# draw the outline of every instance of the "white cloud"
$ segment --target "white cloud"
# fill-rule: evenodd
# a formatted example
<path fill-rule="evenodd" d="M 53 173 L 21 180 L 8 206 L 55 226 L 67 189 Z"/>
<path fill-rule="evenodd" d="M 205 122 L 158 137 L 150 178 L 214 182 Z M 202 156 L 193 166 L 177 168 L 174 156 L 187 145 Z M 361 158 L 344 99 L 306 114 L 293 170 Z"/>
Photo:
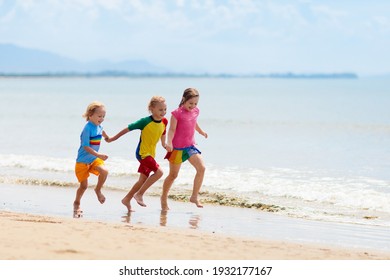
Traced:
<path fill-rule="evenodd" d="M 313 6 L 312 9 L 315 14 L 315 15 L 319 22 L 323 22 L 327 24 L 339 27 L 343 25 L 343 23 L 346 18 L 348 14 L 348 12 L 333 9 L 328 6 L 320 5 L 316 5 L 318 6 Z"/>
<path fill-rule="evenodd" d="M 373 27 L 380 29 L 378 30 L 386 33 L 390 33 L 390 18 L 386 16 L 374 16 L 372 19 Z"/>
<path fill-rule="evenodd" d="M 124 2 L 123 0 L 98 0 L 97 3 L 102 7 L 108 10 L 111 10 L 118 11 L 122 9 Z"/>
<path fill-rule="evenodd" d="M 10 9 L 12 10 L 7 11 L 5 14 L 0 16 L 0 22 L 4 24 L 6 24 L 10 22 L 12 22 L 16 15 L 16 10 L 14 9 Z"/>

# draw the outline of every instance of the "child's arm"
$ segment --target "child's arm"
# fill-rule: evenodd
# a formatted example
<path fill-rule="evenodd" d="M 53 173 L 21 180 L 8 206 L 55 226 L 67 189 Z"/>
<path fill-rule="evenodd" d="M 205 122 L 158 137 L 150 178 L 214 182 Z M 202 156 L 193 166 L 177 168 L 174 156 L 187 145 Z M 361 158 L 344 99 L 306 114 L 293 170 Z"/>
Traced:
<path fill-rule="evenodd" d="M 161 139 L 161 144 L 164 149 L 166 149 L 166 134 L 165 134 L 161 136 L 160 141 Z"/>
<path fill-rule="evenodd" d="M 122 136 L 130 131 L 128 127 L 122 130 L 117 134 L 114 136 L 110 138 L 110 137 L 105 138 L 105 140 L 109 143 L 116 140 Z"/>
<path fill-rule="evenodd" d="M 104 154 L 101 154 L 95 151 L 95 150 L 88 146 L 84 146 L 84 150 L 93 155 L 103 160 L 107 160 L 108 158 L 108 156 Z"/>
<path fill-rule="evenodd" d="M 206 138 L 208 138 L 208 134 L 202 130 L 198 124 L 197 122 L 196 125 L 195 130 L 200 134 Z"/>
<path fill-rule="evenodd" d="M 177 126 L 177 122 L 176 118 L 172 115 L 171 117 L 170 124 L 168 132 L 168 135 L 166 145 L 166 149 L 168 152 L 172 152 L 173 148 L 173 146 L 172 142 L 176 129 Z"/>
<path fill-rule="evenodd" d="M 164 149 L 166 149 L 166 145 L 167 131 L 166 132 L 168 125 L 168 120 L 165 118 L 162 120 L 165 126 L 165 129 L 162 135 L 161 136 L 160 141 L 161 139 L 161 144 Z"/>
<path fill-rule="evenodd" d="M 105 141 L 106 141 L 107 143 L 110 138 L 103 129 L 102 135 Z"/>

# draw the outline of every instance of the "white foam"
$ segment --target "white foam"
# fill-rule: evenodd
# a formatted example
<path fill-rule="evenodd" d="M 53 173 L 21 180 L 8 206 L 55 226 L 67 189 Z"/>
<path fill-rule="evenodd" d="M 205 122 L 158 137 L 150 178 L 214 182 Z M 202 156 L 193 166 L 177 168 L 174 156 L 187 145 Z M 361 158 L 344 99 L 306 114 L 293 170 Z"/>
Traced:
<path fill-rule="evenodd" d="M 245 198 L 251 202 L 273 204 L 285 208 L 284 214 L 315 219 L 337 221 L 384 225 L 390 223 L 390 185 L 387 181 L 365 177 L 359 177 L 331 176 L 322 171 L 316 172 L 312 171 L 274 168 L 265 169 L 230 167 L 222 168 L 211 165 L 207 165 L 206 175 L 202 189 L 204 191 L 224 193 L 228 196 L 235 196 Z M 31 179 L 33 172 L 38 178 L 47 179 L 75 182 L 73 176 L 75 160 L 70 158 L 59 158 L 35 155 L 12 155 L 0 155 L 0 166 L 3 170 L 4 176 L 10 176 Z M 138 162 L 118 157 L 112 157 L 105 163 L 110 173 L 109 183 L 120 189 L 128 189 L 138 177 Z M 190 164 L 184 163 L 173 188 L 191 190 L 195 174 L 195 170 Z M 167 161 L 162 161 L 161 166 L 167 175 L 169 167 Z"/>

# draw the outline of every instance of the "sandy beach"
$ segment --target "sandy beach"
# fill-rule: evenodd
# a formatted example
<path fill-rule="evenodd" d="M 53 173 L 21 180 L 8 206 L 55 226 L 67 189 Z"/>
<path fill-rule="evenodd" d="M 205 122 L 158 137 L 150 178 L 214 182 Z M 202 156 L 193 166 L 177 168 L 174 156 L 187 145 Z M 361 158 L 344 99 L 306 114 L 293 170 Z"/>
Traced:
<path fill-rule="evenodd" d="M 2 204 L 0 215 L 0 260 L 45 260 L 49 259 L 66 260 L 119 260 L 123 259 L 144 260 L 158 259 L 165 260 L 255 260 L 390 260 L 390 252 L 368 248 L 355 248 L 351 246 L 334 246 L 321 242 L 317 243 L 281 238 L 276 233 L 280 227 L 289 225 L 283 220 L 278 220 L 276 216 L 270 216 L 273 226 L 266 222 L 266 217 L 258 211 L 244 213 L 256 213 L 254 217 L 264 220 L 263 230 L 275 231 L 274 238 L 256 237 L 238 233 L 232 234 L 224 230 L 225 224 L 217 225 L 217 220 L 222 220 L 222 212 L 228 223 L 243 227 L 239 220 L 244 224 L 249 221 L 247 229 L 242 229 L 241 233 L 256 230 L 248 219 L 248 214 L 242 214 L 241 209 L 208 205 L 203 209 L 194 209 L 194 204 L 186 203 L 172 202 L 169 213 L 164 215 L 158 211 L 158 198 L 145 196 L 145 201 L 150 205 L 144 209 L 134 207 L 136 211 L 127 217 L 122 206 L 118 202 L 123 192 L 105 190 L 108 201 L 105 205 L 99 205 L 92 189 L 88 190 L 83 200 L 85 215 L 80 219 L 72 219 L 71 214 L 71 203 L 75 189 L 54 187 L 9 185 L 1 184 L 0 189 Z M 214 224 L 216 230 L 209 230 L 201 224 L 210 226 Z M 292 229 L 290 235 L 294 236 Z M 290 224 L 295 224 L 293 219 Z"/>
<path fill-rule="evenodd" d="M 276 260 L 285 259 L 308 260 L 328 260 L 351 259 L 356 260 L 379 259 L 390 259 L 390 253 L 369 252 L 364 250 L 344 249 L 321 246 L 233 237 L 216 234 L 211 234 L 189 230 L 172 229 L 131 225 L 120 223 L 100 222 L 82 219 L 63 218 L 7 212 L 0 212 L 0 226 L 2 230 L 0 234 L 1 241 L 0 259 L 35 260 L 58 259 L 62 260 L 75 259 L 101 260 L 140 259 L 176 259 L 180 260 L 193 259 L 217 260 L 228 259 L 265 259 Z"/>

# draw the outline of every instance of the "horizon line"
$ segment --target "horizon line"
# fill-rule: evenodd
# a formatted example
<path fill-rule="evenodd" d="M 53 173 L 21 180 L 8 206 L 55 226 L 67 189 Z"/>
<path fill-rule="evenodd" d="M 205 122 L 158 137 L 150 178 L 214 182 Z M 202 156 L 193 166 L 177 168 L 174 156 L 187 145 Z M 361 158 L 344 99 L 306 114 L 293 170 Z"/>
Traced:
<path fill-rule="evenodd" d="M 61 71 L 53 72 L 49 71 L 41 72 L 24 72 L 20 73 L 10 72 L 0 72 L 0 77 L 92 77 L 165 77 L 170 78 L 170 77 L 213 78 L 292 78 L 290 79 L 299 78 L 307 78 L 338 79 L 342 78 L 345 79 L 357 79 L 359 78 L 358 74 L 351 72 L 334 72 L 330 73 L 320 72 L 305 73 L 285 72 L 258 73 L 248 74 L 218 73 L 199 73 L 173 72 L 134 72 L 110 70 L 104 70 L 106 71 L 90 72 L 67 71 L 59 72 Z"/>

